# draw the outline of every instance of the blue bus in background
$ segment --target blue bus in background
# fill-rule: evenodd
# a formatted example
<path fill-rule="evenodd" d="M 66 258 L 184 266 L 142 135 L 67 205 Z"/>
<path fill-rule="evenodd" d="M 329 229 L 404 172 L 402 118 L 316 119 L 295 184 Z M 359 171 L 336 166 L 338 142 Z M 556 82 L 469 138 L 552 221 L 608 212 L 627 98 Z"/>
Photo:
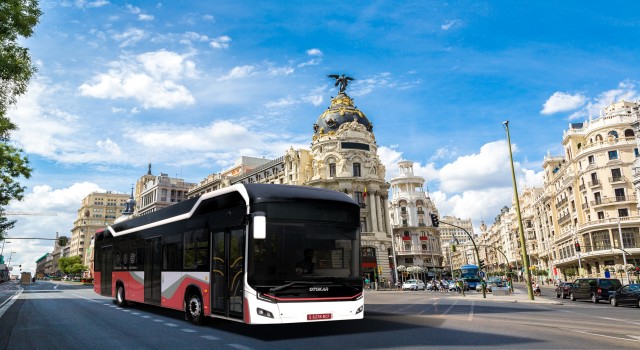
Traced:
<path fill-rule="evenodd" d="M 470 290 L 475 290 L 476 286 L 481 282 L 480 274 L 479 273 L 480 271 L 478 266 L 474 265 L 464 265 L 457 269 L 459 277 L 462 278 Z"/>

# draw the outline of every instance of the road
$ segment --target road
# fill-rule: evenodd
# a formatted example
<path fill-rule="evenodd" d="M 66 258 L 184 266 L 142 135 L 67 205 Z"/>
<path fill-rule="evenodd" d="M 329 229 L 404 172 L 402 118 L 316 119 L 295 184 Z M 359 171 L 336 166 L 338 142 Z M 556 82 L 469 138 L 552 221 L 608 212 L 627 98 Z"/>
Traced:
<path fill-rule="evenodd" d="M 20 293 L 17 285 L 0 285 L 0 349 L 197 349 L 201 348 L 232 349 L 419 349 L 426 348 L 449 349 L 541 349 L 601 349 L 605 348 L 628 349 L 640 349 L 640 309 L 629 307 L 614 308 L 605 303 L 573 302 L 543 297 L 534 302 L 514 302 L 489 295 L 486 300 L 472 292 L 465 297 L 455 293 L 384 291 L 365 291 L 365 319 L 361 321 L 341 322 L 324 322 L 278 326 L 250 326 L 226 321 L 212 320 L 201 326 L 195 326 L 183 320 L 182 313 L 143 305 L 122 308 L 115 305 L 112 299 L 96 295 L 90 287 L 41 281 L 25 287 Z"/>

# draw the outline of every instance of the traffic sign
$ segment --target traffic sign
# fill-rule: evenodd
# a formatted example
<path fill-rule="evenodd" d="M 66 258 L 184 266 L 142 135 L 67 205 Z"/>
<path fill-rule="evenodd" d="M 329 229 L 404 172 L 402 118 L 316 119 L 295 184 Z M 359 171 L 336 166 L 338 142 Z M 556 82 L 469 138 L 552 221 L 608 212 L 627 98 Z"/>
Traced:
<path fill-rule="evenodd" d="M 480 271 L 480 275 L 482 279 L 483 278 L 485 277 L 485 272 L 484 271 Z"/>

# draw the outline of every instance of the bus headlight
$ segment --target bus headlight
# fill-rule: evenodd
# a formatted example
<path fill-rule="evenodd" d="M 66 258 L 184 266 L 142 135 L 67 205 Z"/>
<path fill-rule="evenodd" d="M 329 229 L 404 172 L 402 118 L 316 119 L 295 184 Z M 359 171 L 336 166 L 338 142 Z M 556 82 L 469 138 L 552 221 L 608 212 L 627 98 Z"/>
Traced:
<path fill-rule="evenodd" d="M 361 306 L 357 309 L 356 314 L 358 314 L 362 312 L 363 312 L 364 306 L 363 304 L 362 306 Z"/>
<path fill-rule="evenodd" d="M 257 308 L 257 314 L 260 316 L 271 318 L 274 318 L 273 314 L 270 312 L 266 310 L 259 308 Z"/>

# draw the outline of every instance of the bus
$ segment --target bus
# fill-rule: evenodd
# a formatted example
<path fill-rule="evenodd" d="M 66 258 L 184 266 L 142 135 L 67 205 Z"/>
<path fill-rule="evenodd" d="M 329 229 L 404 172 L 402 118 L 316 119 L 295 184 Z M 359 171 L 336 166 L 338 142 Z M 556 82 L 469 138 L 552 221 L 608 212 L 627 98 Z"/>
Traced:
<path fill-rule="evenodd" d="M 206 318 L 217 318 L 252 324 L 271 324 L 362 319 L 364 305 L 361 261 L 360 222 L 360 206 L 342 192 L 309 187 L 271 184 L 236 184 L 173 205 L 149 214 L 116 223 L 95 234 L 94 251 L 94 291 L 100 295 L 113 297 L 118 305 L 125 306 L 130 302 L 149 304 L 184 311 L 185 319 L 199 325 Z"/>
<path fill-rule="evenodd" d="M 480 273 L 479 267 L 475 265 L 463 265 L 457 270 L 458 276 L 464 280 L 465 284 L 467 284 L 470 290 L 475 290 L 477 285 L 477 284 L 481 282 Z"/>

